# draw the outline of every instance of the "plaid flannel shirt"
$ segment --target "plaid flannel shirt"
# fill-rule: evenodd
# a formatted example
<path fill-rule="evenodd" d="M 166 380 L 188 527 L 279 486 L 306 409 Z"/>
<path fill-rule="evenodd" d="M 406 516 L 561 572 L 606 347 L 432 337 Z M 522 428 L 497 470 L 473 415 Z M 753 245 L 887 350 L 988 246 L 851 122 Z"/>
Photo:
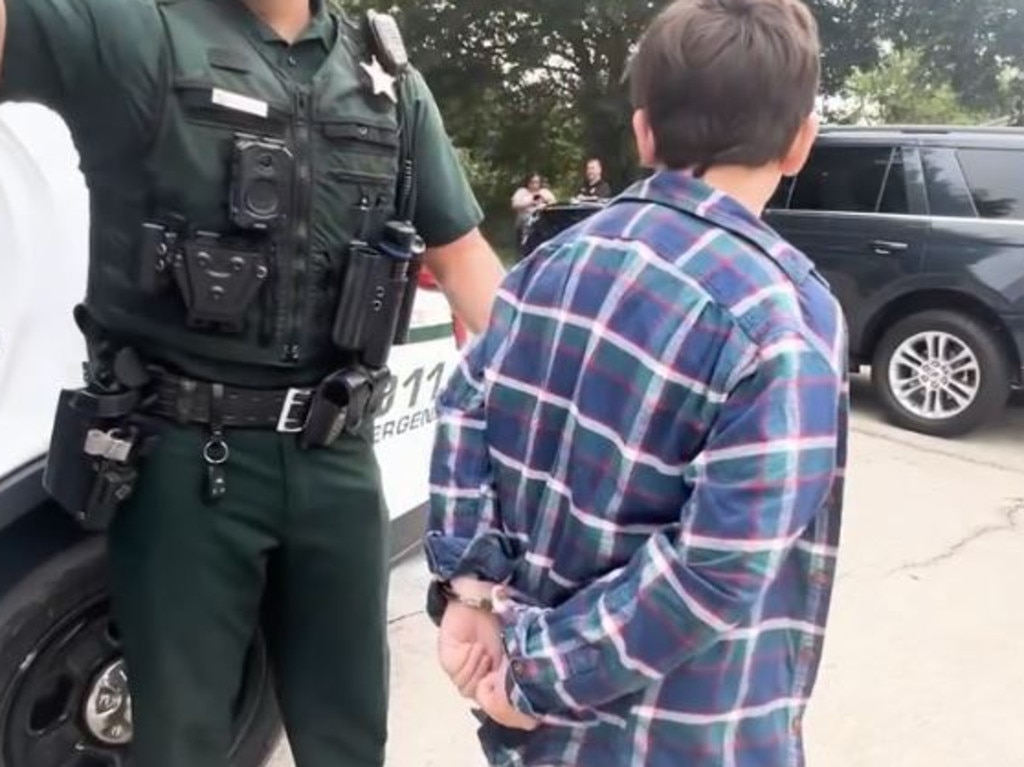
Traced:
<path fill-rule="evenodd" d="M 528 735 L 485 724 L 480 737 L 491 764 L 513 767 L 796 767 L 804 763 L 800 722 L 817 677 L 836 565 L 847 432 L 846 331 L 839 306 L 808 260 L 732 199 L 681 173 L 661 172 L 628 190 L 603 211 L 569 230 L 512 270 L 500 290 L 489 329 L 472 344 L 439 400 L 438 430 L 431 472 L 431 516 L 425 542 L 429 566 L 439 580 L 467 574 L 509 585 L 513 605 L 500 617 L 511 666 L 506 683 L 513 705 L 543 722 Z"/>

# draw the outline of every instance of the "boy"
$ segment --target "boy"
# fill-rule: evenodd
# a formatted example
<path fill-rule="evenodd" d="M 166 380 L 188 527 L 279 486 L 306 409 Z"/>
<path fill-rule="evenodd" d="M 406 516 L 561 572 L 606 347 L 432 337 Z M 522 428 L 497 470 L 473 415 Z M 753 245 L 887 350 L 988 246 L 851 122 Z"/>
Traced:
<path fill-rule="evenodd" d="M 652 23 L 630 68 L 635 133 L 641 159 L 657 172 L 615 199 L 608 208 L 542 248 L 508 275 L 488 330 L 475 343 L 440 399 L 439 430 L 432 472 L 432 515 L 425 546 L 435 582 L 428 605 L 441 626 L 440 662 L 457 686 L 484 710 L 481 741 L 492 765 L 534 767 L 794 767 L 804 765 L 801 722 L 817 676 L 835 571 L 846 447 L 845 331 L 839 306 L 811 264 L 758 218 L 781 178 L 799 172 L 817 134 L 813 109 L 819 81 L 819 45 L 815 21 L 800 0 L 677 0 Z"/>

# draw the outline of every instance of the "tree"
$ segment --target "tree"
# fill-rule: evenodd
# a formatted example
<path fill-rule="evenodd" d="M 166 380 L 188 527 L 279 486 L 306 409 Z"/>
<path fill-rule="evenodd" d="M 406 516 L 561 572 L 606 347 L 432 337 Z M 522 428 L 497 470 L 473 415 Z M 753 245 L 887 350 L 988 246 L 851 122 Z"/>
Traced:
<path fill-rule="evenodd" d="M 886 28 L 886 36 L 899 48 L 918 48 L 922 53 L 924 62 L 929 72 L 944 75 L 963 102 L 971 108 L 989 110 L 1002 108 L 1005 92 L 1001 77 L 1007 69 L 1024 65 L 1024 0 L 891 0 L 891 7 L 885 10 L 890 21 Z"/>
<path fill-rule="evenodd" d="M 840 98 L 841 105 L 836 112 L 840 121 L 861 124 L 968 124 L 977 122 L 982 115 L 964 106 L 947 77 L 928 68 L 920 50 L 892 50 L 875 69 L 855 70 L 849 78 Z"/>

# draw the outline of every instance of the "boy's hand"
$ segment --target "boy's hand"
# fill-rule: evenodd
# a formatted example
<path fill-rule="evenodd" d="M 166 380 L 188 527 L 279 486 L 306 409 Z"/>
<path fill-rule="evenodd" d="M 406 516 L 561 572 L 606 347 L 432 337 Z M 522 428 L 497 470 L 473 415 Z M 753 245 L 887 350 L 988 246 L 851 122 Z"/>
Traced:
<path fill-rule="evenodd" d="M 496 672 L 488 674 L 478 685 L 475 697 L 477 702 L 488 717 L 499 724 L 509 728 L 529 731 L 536 729 L 539 725 L 539 721 L 515 709 L 509 700 L 506 690 L 505 682 L 509 670 L 507 657 L 505 658 Z"/>
<path fill-rule="evenodd" d="M 441 667 L 464 696 L 472 698 L 481 680 L 500 666 L 504 655 L 497 618 L 491 614 L 453 601 L 447 607 L 440 626 L 438 654 Z"/>
<path fill-rule="evenodd" d="M 438 648 L 442 666 L 452 682 L 464 697 L 470 698 L 483 678 L 493 670 L 494 666 L 481 644 L 449 641 L 442 639 Z"/>

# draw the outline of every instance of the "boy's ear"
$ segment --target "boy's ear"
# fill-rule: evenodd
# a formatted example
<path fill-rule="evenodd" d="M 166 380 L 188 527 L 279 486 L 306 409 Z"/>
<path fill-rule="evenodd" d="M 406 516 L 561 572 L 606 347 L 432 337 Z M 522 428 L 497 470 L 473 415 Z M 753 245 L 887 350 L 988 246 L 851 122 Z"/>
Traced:
<path fill-rule="evenodd" d="M 634 113 L 632 122 L 640 166 L 647 168 L 653 168 L 657 165 L 655 144 L 652 130 L 645 110 L 637 109 Z"/>
<path fill-rule="evenodd" d="M 782 175 L 787 177 L 796 176 L 803 168 L 807 161 L 820 129 L 820 122 L 817 114 L 810 114 L 802 123 L 792 144 L 780 164 Z"/>

